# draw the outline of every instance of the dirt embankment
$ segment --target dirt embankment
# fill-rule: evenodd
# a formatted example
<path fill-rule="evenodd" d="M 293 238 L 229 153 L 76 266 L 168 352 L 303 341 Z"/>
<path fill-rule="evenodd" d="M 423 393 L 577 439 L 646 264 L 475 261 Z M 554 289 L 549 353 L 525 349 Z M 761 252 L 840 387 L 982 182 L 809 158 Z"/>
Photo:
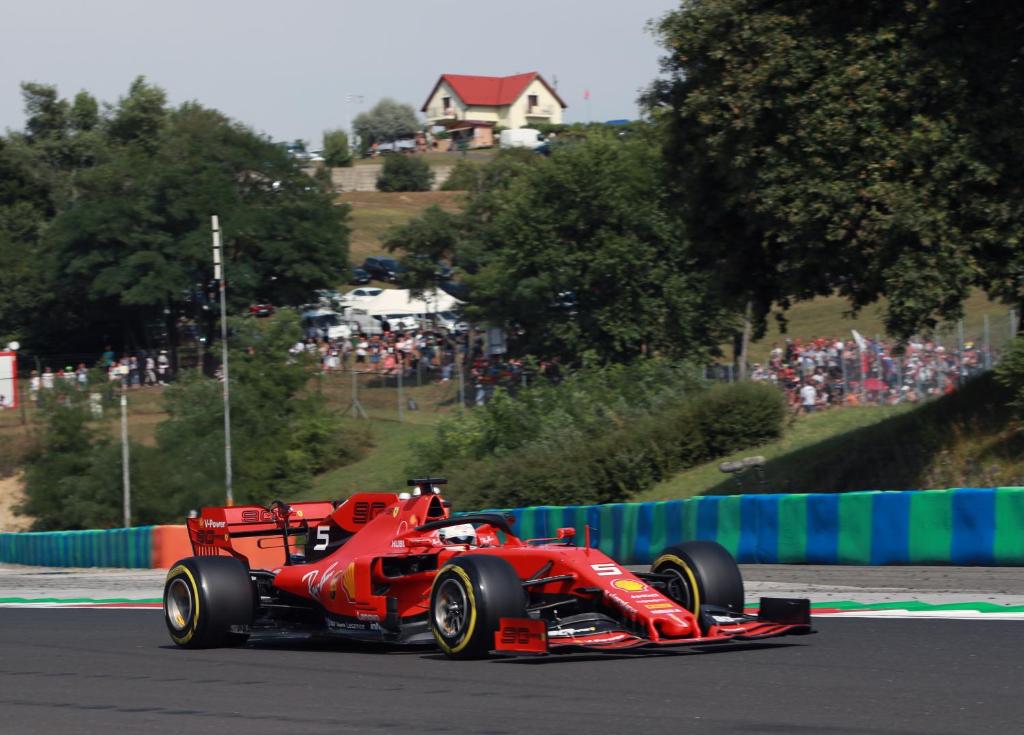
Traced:
<path fill-rule="evenodd" d="M 32 519 L 24 516 L 15 515 L 13 511 L 14 506 L 21 502 L 23 498 L 23 480 L 21 472 L 0 479 L 0 532 L 24 531 L 31 527 Z"/>

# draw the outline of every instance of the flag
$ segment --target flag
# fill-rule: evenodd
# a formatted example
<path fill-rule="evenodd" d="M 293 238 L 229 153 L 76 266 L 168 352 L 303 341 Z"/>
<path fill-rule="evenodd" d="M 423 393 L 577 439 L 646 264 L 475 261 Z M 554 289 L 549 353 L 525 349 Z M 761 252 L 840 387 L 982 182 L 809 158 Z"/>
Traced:
<path fill-rule="evenodd" d="M 583 99 L 585 100 L 589 100 L 590 98 L 590 94 L 589 89 L 585 89 L 583 95 Z"/>
<path fill-rule="evenodd" d="M 867 347 L 867 343 L 863 336 L 855 329 L 851 329 L 852 334 L 858 346 L 858 349 L 864 351 Z"/>

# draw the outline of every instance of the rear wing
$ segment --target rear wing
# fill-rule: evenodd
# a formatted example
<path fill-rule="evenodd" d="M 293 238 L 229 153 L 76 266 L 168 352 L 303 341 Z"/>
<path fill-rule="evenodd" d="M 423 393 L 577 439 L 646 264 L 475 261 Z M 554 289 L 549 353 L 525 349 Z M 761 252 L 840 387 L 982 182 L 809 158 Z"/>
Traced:
<path fill-rule="evenodd" d="M 186 524 L 194 556 L 234 556 L 252 568 L 270 568 L 289 564 L 292 554 L 304 540 L 307 533 L 335 511 L 336 503 L 329 501 L 305 502 L 291 504 L 275 501 L 269 508 L 257 505 L 204 508 L 199 516 L 188 518 Z"/>

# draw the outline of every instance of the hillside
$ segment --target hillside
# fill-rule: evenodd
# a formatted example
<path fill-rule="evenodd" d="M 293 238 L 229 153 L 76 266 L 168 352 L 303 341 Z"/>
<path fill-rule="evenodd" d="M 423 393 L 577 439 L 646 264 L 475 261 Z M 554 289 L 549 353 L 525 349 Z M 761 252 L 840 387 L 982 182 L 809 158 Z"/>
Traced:
<path fill-rule="evenodd" d="M 432 192 L 346 192 L 338 195 L 338 201 L 350 205 L 352 209 L 350 223 L 352 230 L 350 243 L 349 262 L 357 267 L 368 256 L 382 255 L 387 252 L 382 243 L 383 236 L 389 229 L 403 224 L 419 214 L 427 207 L 435 204 L 449 210 L 458 209 L 463 192 L 432 191 Z"/>
<path fill-rule="evenodd" d="M 741 492 L 827 492 L 859 490 L 1021 485 L 1024 474 L 1024 436 L 1007 406 L 1008 392 L 988 375 L 971 382 L 959 392 L 918 407 L 873 407 L 838 409 L 794 420 L 781 440 L 730 456 L 727 461 L 760 454 L 768 459 L 760 477 L 751 469 L 738 476 L 727 476 L 718 471 L 718 461 L 685 471 L 637 496 L 635 500 L 658 500 L 704 494 L 733 494 Z"/>

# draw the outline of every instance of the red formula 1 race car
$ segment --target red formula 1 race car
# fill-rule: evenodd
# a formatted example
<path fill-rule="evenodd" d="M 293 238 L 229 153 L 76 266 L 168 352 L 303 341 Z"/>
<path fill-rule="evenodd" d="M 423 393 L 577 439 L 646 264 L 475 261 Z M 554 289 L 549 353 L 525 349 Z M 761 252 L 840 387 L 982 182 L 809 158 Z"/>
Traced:
<path fill-rule="evenodd" d="M 411 479 L 412 493 L 357 493 L 345 501 L 208 508 L 187 523 L 195 555 L 181 560 L 168 572 L 164 593 L 164 617 L 173 642 L 186 648 L 237 644 L 260 632 L 309 632 L 367 641 L 437 645 L 451 658 L 475 658 L 497 653 L 541 654 L 584 649 L 611 650 L 715 643 L 811 632 L 808 599 L 762 598 L 758 615 L 745 614 L 743 582 L 737 564 L 723 547 L 707 541 L 685 542 L 665 549 L 646 572 L 633 573 L 589 544 L 589 528 L 580 546 L 573 528 L 559 528 L 557 538 L 522 540 L 514 534 L 509 517 L 499 513 L 452 514 L 439 493 L 440 478 Z M 250 559 L 273 553 L 275 562 L 254 569 Z"/>

